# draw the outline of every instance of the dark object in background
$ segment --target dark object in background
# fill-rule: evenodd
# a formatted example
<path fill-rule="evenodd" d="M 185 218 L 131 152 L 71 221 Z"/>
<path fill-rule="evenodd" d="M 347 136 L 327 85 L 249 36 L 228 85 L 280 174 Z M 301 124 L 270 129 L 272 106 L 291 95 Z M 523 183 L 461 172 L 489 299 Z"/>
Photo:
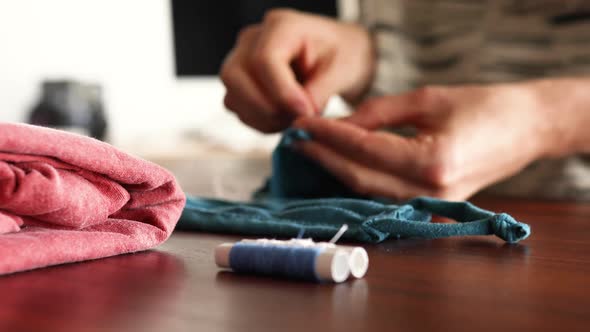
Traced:
<path fill-rule="evenodd" d="M 172 0 L 172 7 L 176 69 L 176 76 L 217 75 L 222 62 L 226 55 L 232 48 L 238 33 L 243 27 L 261 21 L 266 11 L 273 8 L 285 7 L 333 17 L 337 16 L 336 0 L 316 0 L 312 1 L 290 0 L 254 0 L 242 1 L 228 0 L 206 1 Z"/>
<path fill-rule="evenodd" d="M 28 121 L 31 124 L 76 132 L 102 140 L 104 140 L 106 132 L 107 125 L 103 106 L 100 86 L 93 84 L 87 84 L 71 81 L 44 81 L 42 85 L 41 99 L 31 112 Z"/>

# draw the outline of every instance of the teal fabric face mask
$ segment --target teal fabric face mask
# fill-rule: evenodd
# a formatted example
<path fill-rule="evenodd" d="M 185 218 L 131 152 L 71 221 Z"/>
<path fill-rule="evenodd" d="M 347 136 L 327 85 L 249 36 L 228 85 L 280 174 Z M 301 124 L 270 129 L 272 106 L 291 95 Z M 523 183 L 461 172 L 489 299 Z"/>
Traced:
<path fill-rule="evenodd" d="M 505 212 L 498 214 L 481 209 L 467 202 L 451 202 L 425 197 L 420 197 L 401 204 L 386 203 L 382 200 L 363 197 L 354 194 L 335 178 L 315 163 L 290 148 L 293 141 L 311 139 L 307 133 L 298 129 L 290 129 L 285 132 L 281 141 L 273 153 L 273 174 L 263 188 L 255 194 L 252 202 L 234 202 L 193 197 L 189 197 L 177 229 L 217 232 L 269 237 L 295 237 L 303 232 L 305 236 L 320 240 L 328 240 L 346 223 L 349 228 L 342 238 L 348 241 L 376 243 L 392 238 L 437 238 L 453 236 L 484 235 L 495 235 L 508 242 L 514 243 L 526 238 L 530 233 L 530 227 L 515 220 Z M 454 219 L 457 223 L 431 223 L 431 214 Z"/>

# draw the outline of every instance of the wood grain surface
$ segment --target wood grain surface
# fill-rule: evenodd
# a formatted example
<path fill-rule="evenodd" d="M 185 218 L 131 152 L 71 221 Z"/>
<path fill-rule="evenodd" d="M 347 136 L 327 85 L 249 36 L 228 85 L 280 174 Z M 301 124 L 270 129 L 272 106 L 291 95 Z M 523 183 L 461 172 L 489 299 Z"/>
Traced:
<path fill-rule="evenodd" d="M 473 201 L 485 208 L 509 213 L 532 226 L 532 236 L 518 245 L 510 245 L 492 237 L 473 237 L 431 240 L 393 240 L 377 245 L 366 246 L 370 257 L 370 268 L 365 278 L 337 285 L 296 282 L 263 277 L 239 275 L 218 269 L 213 263 L 213 249 L 219 243 L 238 240 L 237 236 L 178 232 L 156 250 L 80 263 L 64 265 L 0 277 L 0 331 L 501 331 L 509 330 L 562 331 L 588 331 L 590 324 L 590 204 L 477 197 Z M 257 161 L 247 164 L 233 160 L 226 160 L 206 167 L 207 162 L 160 162 L 176 172 L 187 192 L 202 195 L 218 194 L 220 183 L 209 186 L 215 170 L 237 189 L 241 180 L 253 187 L 269 170 Z M 228 192 L 237 198 L 253 188 L 241 188 Z"/>

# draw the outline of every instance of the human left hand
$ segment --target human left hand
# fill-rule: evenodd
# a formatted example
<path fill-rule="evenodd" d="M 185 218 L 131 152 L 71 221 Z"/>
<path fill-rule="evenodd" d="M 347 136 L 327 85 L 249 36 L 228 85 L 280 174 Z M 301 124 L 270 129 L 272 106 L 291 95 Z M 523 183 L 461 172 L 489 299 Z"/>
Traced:
<path fill-rule="evenodd" d="M 536 159 L 553 154 L 552 147 L 560 138 L 553 129 L 552 120 L 539 100 L 535 89 L 526 84 L 501 84 L 485 86 L 428 87 L 402 95 L 391 95 L 370 100 L 361 105 L 353 115 L 343 119 L 328 119 L 316 117 L 301 117 L 294 126 L 308 131 L 314 140 L 298 143 L 296 148 L 316 161 L 359 194 L 397 199 L 404 199 L 424 195 L 448 199 L 465 199 L 486 186 L 515 174 Z M 406 137 L 377 129 L 396 127 L 410 124 L 419 130 L 416 136 Z"/>

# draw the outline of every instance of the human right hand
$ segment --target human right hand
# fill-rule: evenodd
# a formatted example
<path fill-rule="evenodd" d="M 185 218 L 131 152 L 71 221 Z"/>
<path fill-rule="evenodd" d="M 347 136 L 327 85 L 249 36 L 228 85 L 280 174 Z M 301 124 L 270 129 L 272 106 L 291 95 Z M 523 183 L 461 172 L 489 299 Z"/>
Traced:
<path fill-rule="evenodd" d="M 279 131 L 291 125 L 292 121 L 299 116 L 318 115 L 332 95 L 339 94 L 348 101 L 353 101 L 361 96 L 368 86 L 372 76 L 374 64 L 373 48 L 368 32 L 359 26 L 341 22 L 315 15 L 301 13 L 293 10 L 280 9 L 269 11 L 261 24 L 249 26 L 241 31 L 236 44 L 224 62 L 220 75 L 227 90 L 224 100 L 225 106 L 239 117 L 241 121 L 254 128 L 266 133 Z"/>
<path fill-rule="evenodd" d="M 317 162 L 357 193 L 367 196 L 404 200 L 418 196 L 429 196 L 453 200 L 464 200 L 485 187 L 515 174 L 537 159 L 558 157 L 582 150 L 579 137 L 587 140 L 589 134 L 575 136 L 575 132 L 586 133 L 590 117 L 583 102 L 571 100 L 582 97 L 587 85 L 555 81 L 545 82 L 526 82 L 483 85 L 430 86 L 399 95 L 384 96 L 366 101 L 351 116 L 341 119 L 329 119 L 318 117 L 299 118 L 293 126 L 306 130 L 314 140 L 298 142 L 296 146 L 300 152 Z M 417 135 L 407 137 L 379 129 L 400 127 L 411 125 L 417 129 Z"/>

